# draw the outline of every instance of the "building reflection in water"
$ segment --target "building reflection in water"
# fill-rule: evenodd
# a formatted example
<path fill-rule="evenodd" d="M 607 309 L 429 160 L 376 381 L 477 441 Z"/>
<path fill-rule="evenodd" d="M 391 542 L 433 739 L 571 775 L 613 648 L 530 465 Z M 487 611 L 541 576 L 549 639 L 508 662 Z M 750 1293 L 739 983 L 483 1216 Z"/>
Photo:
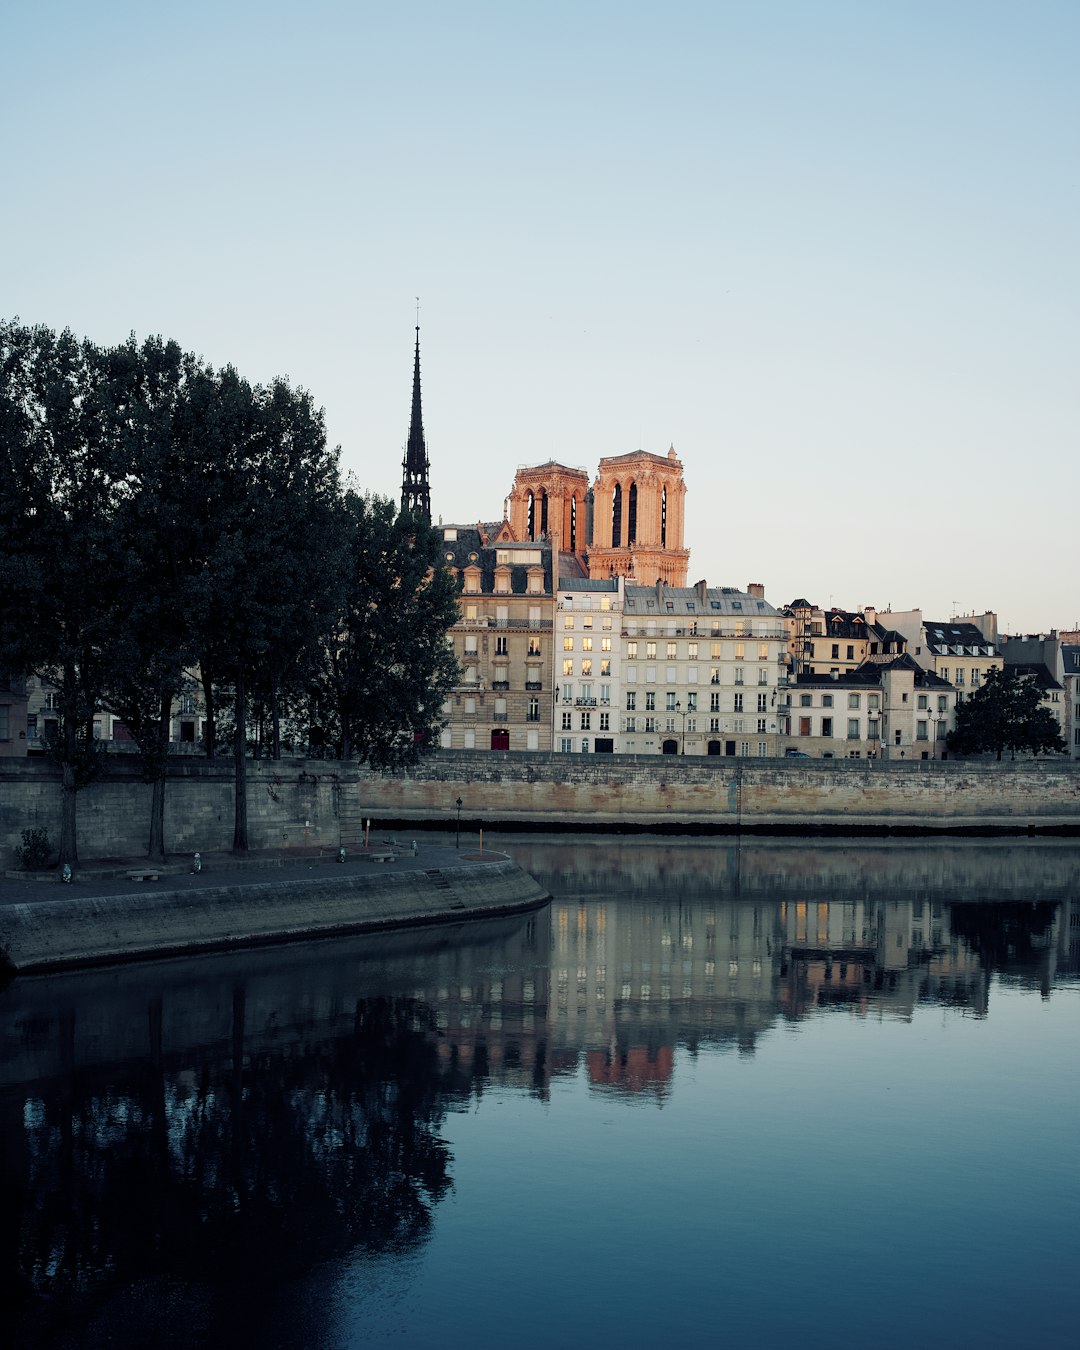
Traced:
<path fill-rule="evenodd" d="M 553 890 L 553 904 L 527 919 L 19 980 L 0 994 L 1 1295 L 22 1341 L 80 1344 L 117 1338 L 171 1346 L 208 1328 L 256 1344 L 264 1321 L 287 1344 L 289 1317 L 305 1319 L 293 1340 L 317 1343 L 320 1308 L 282 1300 L 281 1291 L 311 1271 L 345 1256 L 416 1250 L 430 1233 L 433 1212 L 452 1184 L 453 1160 L 444 1137 L 446 1117 L 496 1086 L 545 1098 L 558 1078 L 583 1073 L 591 1091 L 661 1103 L 676 1088 L 677 1052 L 711 1046 L 753 1055 L 771 1027 L 836 1012 L 910 1020 L 921 1003 L 945 1005 L 982 1018 L 992 1013 L 992 979 L 1008 980 L 1049 995 L 1056 981 L 1080 971 L 1080 908 L 1072 895 L 1072 854 L 1039 851 L 1039 887 L 1010 886 L 1004 853 L 986 873 L 989 900 L 955 860 L 881 848 L 863 849 L 845 871 L 842 851 L 803 847 L 802 872 L 793 850 L 619 843 L 580 848 L 531 844 L 514 855 Z M 902 890 L 911 859 L 920 859 L 916 885 Z"/>

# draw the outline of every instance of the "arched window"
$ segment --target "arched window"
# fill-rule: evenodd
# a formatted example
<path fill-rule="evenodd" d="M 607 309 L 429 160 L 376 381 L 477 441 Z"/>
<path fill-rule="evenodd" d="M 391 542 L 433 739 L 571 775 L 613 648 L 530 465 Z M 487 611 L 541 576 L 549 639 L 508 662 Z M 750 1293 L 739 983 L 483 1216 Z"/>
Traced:
<path fill-rule="evenodd" d="M 540 533 L 545 537 L 548 533 L 548 496 L 546 490 L 541 490 L 541 510 Z"/>
<path fill-rule="evenodd" d="M 666 548 L 667 504 L 667 490 L 666 485 L 662 488 L 661 503 L 661 546 Z"/>
<path fill-rule="evenodd" d="M 576 529 L 577 521 L 577 498 L 575 494 L 571 499 L 570 506 L 570 531 L 569 548 L 572 553 L 577 551 Z"/>
<path fill-rule="evenodd" d="M 616 482 L 613 494 L 612 517 L 612 546 L 617 548 L 621 546 L 622 538 L 622 492 L 621 485 Z"/>
<path fill-rule="evenodd" d="M 633 544 L 636 540 L 637 516 L 638 492 L 636 483 L 632 483 L 630 489 L 627 528 L 627 544 Z"/>
<path fill-rule="evenodd" d="M 533 493 L 530 489 L 527 494 L 527 535 L 530 540 L 535 540 L 535 498 Z"/>

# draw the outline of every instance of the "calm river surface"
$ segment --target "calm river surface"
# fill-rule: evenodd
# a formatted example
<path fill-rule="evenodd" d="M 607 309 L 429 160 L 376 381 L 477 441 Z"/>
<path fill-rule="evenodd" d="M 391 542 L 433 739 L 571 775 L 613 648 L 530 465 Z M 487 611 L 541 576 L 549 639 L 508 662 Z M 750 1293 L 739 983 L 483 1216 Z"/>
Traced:
<path fill-rule="evenodd" d="M 647 1346 L 1072 1347 L 1080 1343 L 1080 849 L 1057 841 L 837 842 L 505 837 L 499 845 L 546 883 L 556 900 L 529 918 L 15 981 L 0 994 L 0 1309 L 8 1345 L 60 1347 Z"/>

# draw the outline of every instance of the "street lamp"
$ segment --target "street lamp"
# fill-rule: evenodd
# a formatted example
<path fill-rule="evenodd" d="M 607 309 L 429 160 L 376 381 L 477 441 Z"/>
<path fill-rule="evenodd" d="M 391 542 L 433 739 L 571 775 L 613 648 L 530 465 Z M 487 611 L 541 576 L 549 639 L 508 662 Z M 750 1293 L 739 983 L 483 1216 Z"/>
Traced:
<path fill-rule="evenodd" d="M 681 704 L 681 700 L 677 700 L 675 706 L 676 713 L 680 715 L 682 720 L 680 746 L 679 755 L 685 755 L 685 735 L 686 713 Z"/>
<path fill-rule="evenodd" d="M 461 811 L 463 803 L 462 798 L 459 796 L 456 800 L 457 821 L 456 824 L 456 848 L 460 849 L 460 823 Z"/>

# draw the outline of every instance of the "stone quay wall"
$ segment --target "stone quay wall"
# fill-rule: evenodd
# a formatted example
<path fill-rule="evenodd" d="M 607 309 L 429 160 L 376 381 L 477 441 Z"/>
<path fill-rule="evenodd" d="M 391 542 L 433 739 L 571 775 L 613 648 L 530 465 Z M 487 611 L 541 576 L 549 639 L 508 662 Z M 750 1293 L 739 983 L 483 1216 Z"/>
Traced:
<path fill-rule="evenodd" d="M 373 839 L 389 830 L 428 827 L 455 828 L 459 796 L 462 827 L 534 828 L 571 832 L 591 829 L 687 832 L 890 832 L 1041 831 L 1080 834 L 1080 765 L 1063 760 L 1032 763 L 935 761 L 893 762 L 560 755 L 505 752 L 441 752 L 406 770 L 378 774 L 351 764 L 312 760 L 252 761 L 248 764 L 249 837 L 251 849 L 354 848 L 363 840 L 365 820 L 371 819 Z M 103 778 L 77 794 L 78 849 L 82 860 L 145 855 L 149 833 L 150 790 L 128 758 L 115 757 Z M 231 849 L 233 824 L 232 762 L 177 759 L 166 788 L 165 847 L 173 854 Z M 28 760 L 0 768 L 0 862 L 11 868 L 23 828 L 45 827 L 55 847 L 60 835 L 61 797 L 60 772 L 46 761 Z"/>
<path fill-rule="evenodd" d="M 258 761 L 247 763 L 249 840 L 251 849 L 338 848 L 340 842 L 343 771 L 355 780 L 355 768 L 326 761 Z M 151 788 L 142 782 L 133 756 L 109 756 L 104 776 L 78 793 L 76 812 L 79 859 L 145 856 L 149 843 Z M 234 784 L 232 760 L 205 761 L 179 757 L 171 762 L 165 797 L 165 846 L 170 853 L 214 852 L 232 848 L 234 813 Z M 44 759 L 29 759 L 0 766 L 0 861 L 5 868 L 14 866 L 13 852 L 26 828 L 46 828 L 55 850 L 60 837 L 62 794 L 60 770 Z"/>
<path fill-rule="evenodd" d="M 1055 831 L 1080 833 L 1080 771 L 1068 761 L 1008 762 L 803 760 L 557 755 L 443 752 L 410 769 L 387 774 L 358 773 L 359 814 L 400 823 L 439 821 L 453 828 L 460 796 L 462 823 L 540 827 L 570 831 L 594 828 L 687 831 L 887 832 L 892 831 Z"/>

